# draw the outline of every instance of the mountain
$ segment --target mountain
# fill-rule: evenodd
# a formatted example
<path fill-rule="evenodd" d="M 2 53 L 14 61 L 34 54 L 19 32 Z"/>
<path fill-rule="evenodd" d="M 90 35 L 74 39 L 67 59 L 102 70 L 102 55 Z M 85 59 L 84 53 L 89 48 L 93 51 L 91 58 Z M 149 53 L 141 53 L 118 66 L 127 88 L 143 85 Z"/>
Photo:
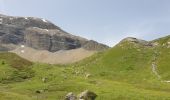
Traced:
<path fill-rule="evenodd" d="M 69 63 L 73 62 L 78 61 L 95 53 L 95 52 L 102 51 L 109 48 L 109 47 L 105 45 L 92 40 L 88 40 L 84 38 L 77 36 L 71 35 L 73 34 L 68 33 L 52 23 L 52 22 L 42 18 L 28 17 L 17 17 L 4 15 L 0 14 L 0 51 L 14 51 L 19 55 L 29 60 L 32 60 L 27 58 L 27 56 L 22 54 L 21 51 L 17 51 L 18 49 L 20 50 L 22 44 L 25 47 L 29 47 L 24 49 L 25 51 L 29 51 L 28 48 L 33 49 L 33 50 L 38 52 L 39 50 L 40 52 L 47 51 L 52 55 L 57 52 L 60 51 L 67 51 L 67 52 L 75 50 L 74 54 L 73 52 L 69 53 L 72 55 L 76 55 L 76 52 L 82 53 L 86 52 L 86 54 L 80 58 L 75 58 L 71 57 L 67 63 Z M 49 58 L 43 62 L 50 63 L 56 63 L 54 62 L 50 62 Z M 39 60 L 36 60 L 40 62 L 43 60 L 37 58 Z M 37 57 L 42 56 L 37 54 L 36 58 Z M 30 55 L 28 56 L 33 56 L 35 57 L 34 55 Z M 65 57 L 66 56 L 61 57 L 64 59 Z M 56 57 L 58 56 L 60 55 L 56 55 Z M 72 59 L 76 60 L 72 61 Z M 62 63 L 62 60 L 61 62 L 58 63 Z M 57 57 L 56 60 L 58 60 Z"/>
<path fill-rule="evenodd" d="M 37 98 L 43 100 L 63 100 L 66 94 L 70 92 L 76 93 L 76 94 L 86 90 L 94 91 L 97 95 L 96 100 L 169 100 L 170 96 L 170 72 L 169 68 L 170 64 L 170 36 L 166 36 L 152 41 L 147 41 L 131 37 L 126 38 L 121 41 L 114 47 L 101 52 L 96 53 L 93 55 L 85 59 L 75 63 L 66 65 L 54 65 L 37 63 L 33 63 L 23 68 L 30 68 L 22 71 L 19 69 L 11 69 L 11 61 L 15 63 L 23 64 L 18 60 L 12 61 L 18 56 L 12 53 L 0 53 L 0 65 L 1 71 L 0 80 L 1 78 L 0 85 L 1 90 L 0 95 L 0 99 L 5 100 L 11 100 L 15 99 L 20 100 L 37 100 Z M 15 74 L 3 74 L 6 70 L 8 71 L 4 73 L 10 72 Z M 7 76 L 17 76 L 17 78 L 13 77 L 11 78 L 7 78 Z M 2 56 L 12 55 L 7 58 Z M 27 76 L 24 78 L 20 77 L 23 75 Z M 6 78 L 8 81 L 2 79 Z M 4 65 L 3 60 L 6 64 Z M 17 74 L 14 72 L 17 71 Z M 29 74 L 32 73 L 32 76 Z"/>

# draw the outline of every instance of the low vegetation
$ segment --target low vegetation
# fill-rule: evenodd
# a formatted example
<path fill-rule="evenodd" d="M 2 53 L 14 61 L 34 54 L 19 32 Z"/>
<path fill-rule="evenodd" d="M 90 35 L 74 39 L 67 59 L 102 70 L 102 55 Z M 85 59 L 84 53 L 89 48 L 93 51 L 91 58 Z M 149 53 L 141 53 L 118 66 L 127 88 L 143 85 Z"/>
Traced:
<path fill-rule="evenodd" d="M 23 59 L 12 53 L 0 53 L 0 100 L 63 100 L 66 94 L 70 92 L 77 94 L 85 90 L 89 90 L 94 92 L 98 95 L 96 100 L 170 100 L 170 83 L 168 83 L 168 79 L 170 80 L 169 68 L 170 54 L 170 50 L 168 42 L 170 42 L 170 37 L 165 37 L 151 42 L 157 45 L 144 45 L 136 42 L 130 41 L 123 41 L 114 47 L 104 52 L 99 52 L 94 55 L 79 62 L 73 64 L 67 65 L 53 65 L 36 63 L 32 63 L 24 59 Z M 158 78 L 153 71 L 153 69 L 162 77 Z M 152 63 L 154 63 L 156 68 L 153 68 Z"/>

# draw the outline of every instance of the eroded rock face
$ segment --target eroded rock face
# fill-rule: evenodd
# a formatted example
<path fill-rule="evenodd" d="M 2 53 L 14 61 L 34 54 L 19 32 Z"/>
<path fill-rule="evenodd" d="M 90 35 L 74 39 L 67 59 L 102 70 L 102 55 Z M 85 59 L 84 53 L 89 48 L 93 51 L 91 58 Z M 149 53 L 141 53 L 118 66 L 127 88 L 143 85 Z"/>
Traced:
<path fill-rule="evenodd" d="M 18 45 L 23 44 L 29 47 L 40 50 L 47 50 L 51 52 L 55 52 L 61 50 L 69 50 L 83 47 L 84 48 L 88 50 L 100 51 L 105 49 L 109 47 L 108 46 L 101 44 L 98 43 L 94 41 L 90 41 L 86 39 L 76 36 L 70 34 L 64 31 L 57 26 L 56 26 L 52 23 L 51 22 L 44 19 L 31 17 L 15 17 L 3 15 L 0 15 L 0 43 L 3 44 L 13 44 Z"/>
<path fill-rule="evenodd" d="M 62 31 L 54 30 L 47 30 L 47 29 L 45 30 L 37 28 L 30 28 L 25 31 L 25 42 L 27 46 L 32 47 L 36 49 L 47 50 L 53 52 L 60 50 L 68 50 L 73 49 L 80 48 L 82 44 L 78 41 L 82 41 L 83 40 L 79 40 L 75 38 L 71 37 L 71 35 L 67 34 Z"/>
<path fill-rule="evenodd" d="M 18 44 L 22 42 L 23 40 L 24 42 L 24 38 L 23 29 L 13 26 L 9 25 L 0 24 L 0 43 L 10 44 L 10 43 L 14 44 Z"/>

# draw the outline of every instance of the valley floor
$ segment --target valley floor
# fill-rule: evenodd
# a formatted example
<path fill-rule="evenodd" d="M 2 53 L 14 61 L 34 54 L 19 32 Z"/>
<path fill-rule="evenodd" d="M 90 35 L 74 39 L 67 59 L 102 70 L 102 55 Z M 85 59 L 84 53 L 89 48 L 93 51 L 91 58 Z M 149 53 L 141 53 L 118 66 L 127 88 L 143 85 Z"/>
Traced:
<path fill-rule="evenodd" d="M 152 41 L 152 42 L 158 46 L 149 46 L 151 45 L 141 43 L 137 40 L 133 41 L 125 40 L 121 42 L 113 48 L 109 49 L 106 51 L 97 53 L 79 62 L 73 64 L 63 65 L 53 65 L 47 64 L 33 63 L 22 58 L 13 53 L 0 53 L 0 100 L 63 100 L 67 93 L 72 92 L 77 95 L 85 90 L 89 90 L 94 92 L 98 95 L 96 100 L 170 100 L 170 84 L 168 80 L 170 80 L 170 69 L 169 65 L 170 57 L 170 40 L 169 36 L 167 37 Z"/>
<path fill-rule="evenodd" d="M 87 78 L 83 73 L 84 72 L 77 72 L 77 75 L 74 71 L 79 69 L 72 67 L 68 67 L 60 66 L 56 67 L 55 65 L 50 65 L 35 64 L 33 68 L 35 72 L 35 77 L 26 80 L 22 82 L 17 82 L 5 84 L 0 84 L 0 100 L 63 100 L 65 96 L 68 92 L 73 92 L 77 94 L 85 90 L 90 90 L 95 92 L 98 96 L 96 100 L 170 100 L 170 84 L 168 83 L 163 83 L 159 81 L 155 80 L 149 81 L 151 82 L 145 81 L 143 81 L 148 83 L 128 82 L 123 81 L 119 81 L 112 79 L 107 79 L 101 78 L 94 76 L 93 75 Z M 40 91 L 42 93 L 36 93 L 36 91 Z M 45 82 L 41 79 L 46 78 Z"/>

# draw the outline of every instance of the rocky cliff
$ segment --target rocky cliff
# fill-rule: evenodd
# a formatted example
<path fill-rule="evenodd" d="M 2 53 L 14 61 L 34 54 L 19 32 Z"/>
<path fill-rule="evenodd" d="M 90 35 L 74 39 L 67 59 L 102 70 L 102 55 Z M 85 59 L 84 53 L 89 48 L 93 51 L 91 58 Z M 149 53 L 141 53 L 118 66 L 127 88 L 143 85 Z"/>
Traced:
<path fill-rule="evenodd" d="M 11 45 L 22 45 L 22 44 L 28 47 L 30 47 L 39 50 L 47 50 L 51 52 L 55 52 L 61 50 L 68 50 L 82 48 L 89 50 L 100 51 L 108 48 L 108 46 L 98 43 L 94 41 L 85 39 L 77 36 L 72 35 L 64 31 L 60 28 L 49 21 L 45 19 L 40 18 L 28 17 L 16 17 L 12 16 L 0 15 L 0 50 L 10 50 L 14 48 L 8 46 Z"/>

